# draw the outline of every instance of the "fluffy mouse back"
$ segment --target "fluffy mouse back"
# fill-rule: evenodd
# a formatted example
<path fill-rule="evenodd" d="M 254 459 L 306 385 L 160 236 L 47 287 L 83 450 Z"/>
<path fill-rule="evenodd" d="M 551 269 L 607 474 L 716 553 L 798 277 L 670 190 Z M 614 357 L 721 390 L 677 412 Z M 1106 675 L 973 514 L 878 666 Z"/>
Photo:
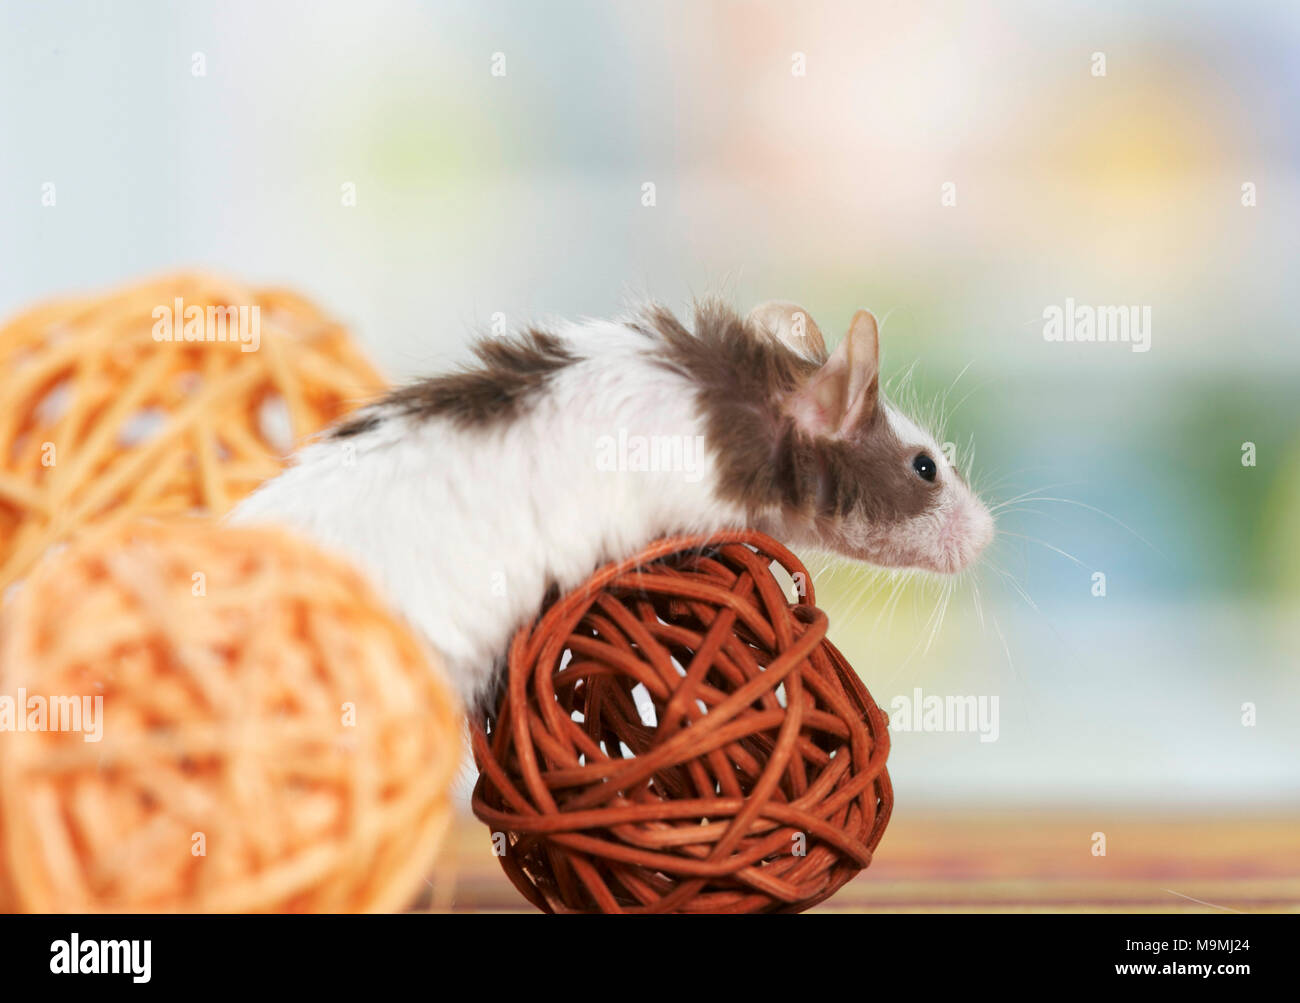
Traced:
<path fill-rule="evenodd" d="M 466 704 L 484 700 L 493 690 L 511 635 L 537 613 L 549 590 L 575 588 L 601 563 L 631 556 L 662 535 L 754 527 L 795 546 L 813 546 L 879 565 L 956 572 L 970 563 L 993 535 L 992 518 L 928 434 L 881 397 L 877 322 L 861 310 L 833 353 L 807 313 L 790 303 L 767 303 L 743 318 L 722 303 L 698 305 L 691 324 L 654 305 L 624 319 L 570 323 L 475 343 L 475 364 L 402 387 L 341 423 L 298 452 L 289 468 L 241 503 L 233 519 L 283 523 L 352 558 L 443 657 Z"/>

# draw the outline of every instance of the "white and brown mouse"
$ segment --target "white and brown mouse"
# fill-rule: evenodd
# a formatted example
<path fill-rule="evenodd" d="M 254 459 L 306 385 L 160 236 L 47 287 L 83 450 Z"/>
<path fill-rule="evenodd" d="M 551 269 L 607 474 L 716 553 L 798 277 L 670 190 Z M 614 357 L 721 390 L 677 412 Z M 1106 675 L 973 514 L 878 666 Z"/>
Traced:
<path fill-rule="evenodd" d="M 993 518 L 929 435 L 885 400 L 880 390 L 878 332 L 873 315 L 859 310 L 842 342 L 830 354 L 812 318 L 791 303 L 765 303 L 745 318 L 717 301 L 698 305 L 690 326 L 656 305 L 623 320 L 587 321 L 478 341 L 475 365 L 400 388 L 336 426 L 299 452 L 290 467 L 243 502 L 235 519 L 284 523 L 351 557 L 443 656 L 463 700 L 469 705 L 491 694 L 511 635 L 537 613 L 550 588 L 572 589 L 603 563 L 632 556 L 661 535 L 753 527 L 796 547 L 816 547 L 874 564 L 950 573 L 966 567 L 993 537 Z"/>

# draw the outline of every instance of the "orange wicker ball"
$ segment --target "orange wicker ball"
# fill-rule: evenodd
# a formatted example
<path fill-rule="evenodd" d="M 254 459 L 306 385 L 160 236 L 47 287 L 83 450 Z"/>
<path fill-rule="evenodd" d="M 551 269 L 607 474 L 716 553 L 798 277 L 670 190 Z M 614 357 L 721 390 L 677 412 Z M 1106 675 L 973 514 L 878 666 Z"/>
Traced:
<path fill-rule="evenodd" d="M 202 519 L 93 527 L 41 563 L 19 588 L 0 622 L 0 911 L 55 912 L 108 911 L 389 911 L 407 906 L 421 892 L 452 810 L 449 789 L 463 750 L 463 718 L 433 656 L 389 613 L 354 569 L 280 530 L 220 527 Z"/>
<path fill-rule="evenodd" d="M 806 570 L 786 548 L 760 533 L 662 540 L 633 560 L 604 567 L 583 587 L 555 602 L 511 643 L 507 689 L 496 711 L 470 722 L 479 776 L 472 803 L 475 814 L 491 828 L 502 866 L 519 891 L 544 912 L 798 912 L 824 900 L 869 864 L 891 813 L 893 795 L 885 765 L 888 749 L 887 720 L 850 666 L 826 638 L 827 618 L 815 605 Z M 775 560 L 805 589 L 791 604 L 769 566 Z"/>
<path fill-rule="evenodd" d="M 191 512 L 220 515 L 266 478 L 275 475 L 293 447 L 384 387 L 345 329 L 298 295 L 282 290 L 250 288 L 210 275 L 181 273 L 97 296 L 38 305 L 0 328 L 0 591 L 26 573 L 49 547 L 75 529 L 97 519 Z"/>

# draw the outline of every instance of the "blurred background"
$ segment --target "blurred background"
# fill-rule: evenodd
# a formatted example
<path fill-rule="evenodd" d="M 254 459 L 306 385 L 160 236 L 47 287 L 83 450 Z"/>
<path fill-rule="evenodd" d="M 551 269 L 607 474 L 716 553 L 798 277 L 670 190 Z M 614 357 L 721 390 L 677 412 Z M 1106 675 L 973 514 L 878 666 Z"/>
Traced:
<path fill-rule="evenodd" d="M 1197 2 L 1125 3 L 524 3 L 0 3 L 0 314 L 37 300 L 194 265 L 302 289 L 350 325 L 393 380 L 430 372 L 463 358 L 472 332 L 500 313 L 509 321 L 615 313 L 645 294 L 683 310 L 694 295 L 719 291 L 743 310 L 764 298 L 796 299 L 837 339 L 859 306 L 882 317 L 884 368 L 929 407 L 947 401 L 940 439 L 956 443 L 990 503 L 1007 502 L 991 560 L 951 591 L 828 566 L 813 579 L 837 640 L 887 711 L 899 695 L 998 697 L 998 737 L 893 729 L 892 773 L 901 805 L 1003 804 L 1290 809 L 1300 802 L 1300 429 L 1297 424 L 1300 215 L 1300 7 Z M 1152 347 L 1045 342 L 1043 311 L 1069 298 L 1081 304 L 1150 306 Z"/>

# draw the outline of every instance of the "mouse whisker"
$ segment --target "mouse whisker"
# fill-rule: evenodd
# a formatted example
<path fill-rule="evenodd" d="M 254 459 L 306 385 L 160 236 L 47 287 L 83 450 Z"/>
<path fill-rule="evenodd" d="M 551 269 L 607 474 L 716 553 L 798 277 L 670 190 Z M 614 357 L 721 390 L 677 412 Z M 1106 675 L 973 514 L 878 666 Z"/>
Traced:
<path fill-rule="evenodd" d="M 1046 502 L 1073 505 L 1095 513 L 1121 527 L 1163 559 L 1167 559 L 1166 555 L 1145 538 L 1138 533 L 1130 526 L 1104 510 L 1090 504 L 1065 498 L 1040 496 L 1028 500 L 1039 502 Z"/>
<path fill-rule="evenodd" d="M 1003 535 L 1023 539 L 1041 545 L 1066 558 L 1085 570 L 1092 570 L 1089 566 L 1073 555 L 1039 538 L 1003 530 L 998 530 L 999 535 Z"/>
<path fill-rule="evenodd" d="M 1037 604 L 1014 576 L 989 560 L 988 565 L 1000 575 L 1020 598 L 1036 613 L 1041 615 L 1041 611 Z"/>
<path fill-rule="evenodd" d="M 1038 497 L 1043 497 L 1040 492 L 1056 490 L 1062 487 L 1068 487 L 1072 483 L 1082 483 L 1080 482 L 1058 482 L 1058 483 L 1028 490 L 990 506 L 990 512 L 996 512 L 1008 505 L 1025 500 L 1034 500 Z"/>
<path fill-rule="evenodd" d="M 987 633 L 987 628 L 985 622 L 979 578 L 972 578 L 973 590 L 973 602 L 981 628 L 982 633 Z"/>

